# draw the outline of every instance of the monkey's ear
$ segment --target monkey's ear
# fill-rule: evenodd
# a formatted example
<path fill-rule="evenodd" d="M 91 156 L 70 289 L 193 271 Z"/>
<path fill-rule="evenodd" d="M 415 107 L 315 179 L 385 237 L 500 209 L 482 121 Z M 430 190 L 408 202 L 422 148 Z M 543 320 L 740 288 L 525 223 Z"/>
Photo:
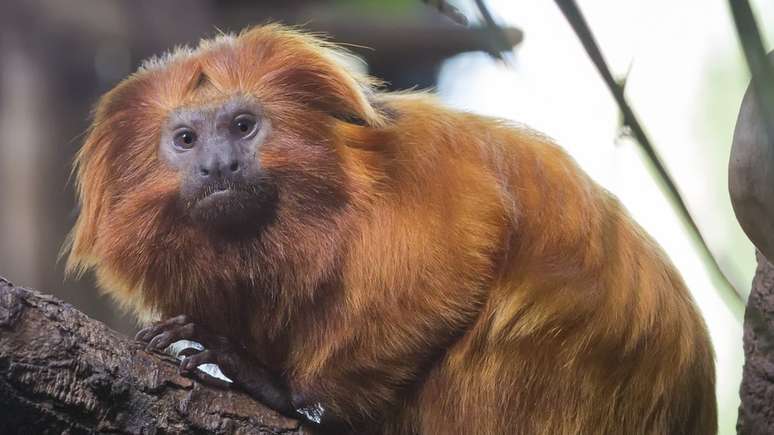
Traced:
<path fill-rule="evenodd" d="M 379 127 L 385 124 L 385 116 L 373 102 L 374 89 L 382 83 L 356 71 L 356 64 L 361 61 L 352 54 L 333 48 L 329 48 L 326 54 L 333 64 L 330 70 L 324 74 L 321 89 L 327 92 L 328 102 L 325 97 L 321 101 L 330 115 L 345 123 L 368 127 Z"/>
<path fill-rule="evenodd" d="M 260 53 L 257 64 L 266 72 L 261 81 L 268 81 L 277 89 L 301 98 L 304 103 L 346 123 L 371 127 L 379 127 L 385 125 L 385 116 L 371 104 L 370 97 L 379 82 L 353 70 L 350 63 L 359 61 L 352 54 L 334 45 L 297 30 L 277 25 L 268 25 L 255 28 L 246 33 L 244 37 L 255 52 Z"/>
<path fill-rule="evenodd" d="M 307 100 L 309 104 L 337 119 L 346 123 L 368 127 L 382 127 L 385 123 L 385 117 L 372 103 L 369 97 L 373 92 L 373 82 L 367 78 L 346 70 L 344 66 L 337 64 L 336 60 L 330 59 L 328 64 L 324 63 L 299 66 L 296 70 L 291 72 L 296 78 L 298 83 L 311 91 Z"/>

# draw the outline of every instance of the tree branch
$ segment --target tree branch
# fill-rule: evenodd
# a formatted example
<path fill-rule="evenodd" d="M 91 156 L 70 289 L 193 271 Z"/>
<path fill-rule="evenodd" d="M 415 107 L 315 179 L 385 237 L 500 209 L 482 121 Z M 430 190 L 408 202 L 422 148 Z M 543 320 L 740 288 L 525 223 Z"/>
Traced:
<path fill-rule="evenodd" d="M 718 279 L 724 283 L 726 287 L 730 288 L 737 299 L 743 301 L 743 296 L 723 271 L 705 239 L 680 192 L 673 178 L 667 169 L 625 97 L 624 87 L 616 82 L 582 13 L 574 0 L 554 0 L 573 29 L 615 100 L 623 116 L 623 124 L 630 129 L 634 138 L 655 170 L 665 189 L 668 197 L 673 201 L 679 215 L 696 238 L 701 252 Z"/>
<path fill-rule="evenodd" d="M 0 433 L 92 433 L 96 431 L 140 434 L 169 433 L 312 434 L 309 429 L 268 409 L 239 391 L 211 387 L 177 374 L 177 360 L 169 356 L 146 353 L 140 344 L 108 328 L 54 297 L 14 286 L 0 277 L 0 409 Z"/>
<path fill-rule="evenodd" d="M 767 434 L 774 433 L 774 418 L 771 405 L 774 398 L 774 392 L 771 372 L 773 368 L 771 355 L 774 355 L 774 344 L 771 337 L 771 332 L 774 328 L 774 266 L 759 251 L 756 256 L 758 264 L 745 315 L 743 340 L 745 360 L 740 391 L 741 401 L 738 414 L 737 433 L 741 435 Z"/>

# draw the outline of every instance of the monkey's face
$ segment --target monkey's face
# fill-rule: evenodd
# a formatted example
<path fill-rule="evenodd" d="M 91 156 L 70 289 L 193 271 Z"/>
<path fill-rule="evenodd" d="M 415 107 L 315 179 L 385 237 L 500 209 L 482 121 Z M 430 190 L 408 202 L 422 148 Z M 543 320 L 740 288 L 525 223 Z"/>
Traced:
<path fill-rule="evenodd" d="M 276 199 L 276 190 L 272 180 L 262 166 L 259 153 L 271 130 L 271 123 L 260 104 L 253 98 L 246 96 L 237 96 L 208 106 L 173 110 L 161 130 L 159 152 L 161 159 L 178 173 L 180 181 L 179 194 L 182 206 L 193 220 L 201 224 L 227 229 L 250 227 L 250 222 L 259 222 L 270 215 Z"/>
<path fill-rule="evenodd" d="M 173 300 L 182 303 L 193 289 L 237 287 L 226 282 L 265 280 L 263 287 L 278 287 L 284 272 L 289 288 L 299 289 L 299 281 L 290 275 L 303 273 L 307 282 L 325 278 L 325 264 L 334 263 L 348 217 L 354 214 L 356 197 L 372 180 L 371 171 L 379 165 L 363 157 L 373 152 L 359 149 L 367 137 L 385 125 L 384 116 L 370 104 L 370 81 L 342 67 L 332 47 L 317 39 L 280 26 L 268 25 L 239 34 L 202 42 L 197 49 L 182 49 L 150 61 L 100 99 L 90 131 L 76 161 L 78 193 L 82 208 L 73 231 L 68 270 L 95 268 L 103 288 L 122 288 L 129 294 L 142 287 L 150 299 L 178 288 Z M 160 302 L 138 298 L 135 302 L 157 306 Z"/>

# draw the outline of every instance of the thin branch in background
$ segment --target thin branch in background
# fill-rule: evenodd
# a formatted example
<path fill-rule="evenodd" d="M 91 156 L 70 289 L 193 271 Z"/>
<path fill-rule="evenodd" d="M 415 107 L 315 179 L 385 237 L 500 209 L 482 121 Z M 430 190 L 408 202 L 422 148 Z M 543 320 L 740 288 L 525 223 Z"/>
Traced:
<path fill-rule="evenodd" d="M 422 0 L 422 2 L 436 9 L 443 15 L 449 18 L 454 22 L 460 25 L 464 26 L 468 26 L 468 21 L 466 16 L 458 9 L 454 5 L 450 4 L 447 0 Z"/>
<path fill-rule="evenodd" d="M 765 51 L 760 33 L 748 0 L 728 0 L 736 28 L 752 78 L 752 84 L 757 102 L 765 125 L 764 129 L 770 143 L 774 143 L 774 75 Z"/>
<path fill-rule="evenodd" d="M 491 34 L 491 38 L 494 43 L 494 49 L 489 54 L 501 61 L 504 61 L 505 59 L 502 53 L 505 52 L 511 51 L 512 46 L 509 42 L 509 38 L 503 30 L 494 19 L 491 13 L 483 0 L 475 0 L 476 5 L 482 17 L 487 28 Z"/>
<path fill-rule="evenodd" d="M 672 177 L 666 168 L 629 104 L 624 95 L 624 87 L 615 80 L 603 57 L 596 41 L 584 17 L 574 0 L 554 0 L 573 29 L 613 96 L 623 116 L 624 126 L 629 128 L 632 134 L 657 172 L 666 187 L 667 192 L 676 205 L 679 213 L 699 241 L 701 250 L 717 275 L 743 301 L 743 297 L 731 282 L 722 270 L 717 260 L 714 256 L 691 214 Z"/>
<path fill-rule="evenodd" d="M 743 302 L 744 297 L 736 288 L 722 270 L 689 210 L 673 179 L 655 150 L 636 116 L 624 96 L 625 80 L 620 83 L 615 80 L 603 57 L 594 37 L 583 16 L 574 0 L 555 0 L 560 9 L 572 27 L 614 98 L 623 117 L 623 129 L 630 131 L 657 172 L 658 176 L 664 184 L 668 195 L 676 205 L 680 216 L 698 240 L 700 249 L 718 278 L 728 287 L 733 290 L 734 295 Z M 483 0 L 474 0 L 488 27 L 492 29 L 497 41 L 501 41 L 503 33 L 501 29 L 493 19 Z"/>

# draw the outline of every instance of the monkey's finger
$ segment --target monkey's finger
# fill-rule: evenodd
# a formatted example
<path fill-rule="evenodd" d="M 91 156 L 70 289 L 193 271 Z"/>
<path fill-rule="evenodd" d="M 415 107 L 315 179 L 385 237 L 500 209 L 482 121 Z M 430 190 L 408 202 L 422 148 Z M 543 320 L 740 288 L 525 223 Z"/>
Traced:
<path fill-rule="evenodd" d="M 142 341 L 147 341 L 145 337 L 149 335 L 150 331 L 151 331 L 156 327 L 152 325 L 152 326 L 147 327 L 140 330 L 139 330 L 135 336 L 135 340 Z"/>
<path fill-rule="evenodd" d="M 176 341 L 193 338 L 195 327 L 193 323 L 189 323 L 180 327 L 170 329 L 152 338 L 148 344 L 147 349 L 163 350 Z"/>
<path fill-rule="evenodd" d="M 178 352 L 177 356 L 179 357 L 186 358 L 198 353 L 202 352 L 202 350 L 194 347 L 188 347 Z"/>
<path fill-rule="evenodd" d="M 136 335 L 134 339 L 141 341 L 148 341 L 162 332 L 169 329 L 182 326 L 192 322 L 184 315 L 180 315 L 158 322 L 157 322 L 150 326 L 140 330 Z"/>
<path fill-rule="evenodd" d="M 205 372 L 200 370 L 195 370 L 195 371 L 187 375 L 191 376 L 205 384 L 222 388 L 229 388 L 233 383 L 212 376 Z"/>
<path fill-rule="evenodd" d="M 205 350 L 198 353 L 192 355 L 186 358 L 181 362 L 180 367 L 180 371 L 185 373 L 189 373 L 196 369 L 199 366 L 205 364 L 218 364 L 218 360 L 217 353 L 210 350 Z"/>

